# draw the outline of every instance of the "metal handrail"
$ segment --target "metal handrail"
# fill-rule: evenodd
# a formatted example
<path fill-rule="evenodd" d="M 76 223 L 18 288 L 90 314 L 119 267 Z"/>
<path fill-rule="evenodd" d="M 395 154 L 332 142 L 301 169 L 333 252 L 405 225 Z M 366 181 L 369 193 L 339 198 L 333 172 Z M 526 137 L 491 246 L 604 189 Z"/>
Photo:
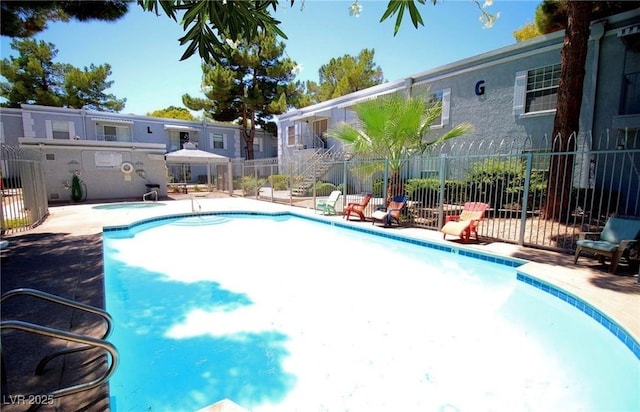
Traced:
<path fill-rule="evenodd" d="M 312 172 L 315 172 L 317 165 L 324 162 L 327 159 L 332 158 L 335 154 L 332 152 L 333 146 L 331 148 L 322 150 L 323 151 L 317 151 L 310 156 L 302 166 L 307 166 L 303 170 L 296 174 L 305 176 Z M 299 169 L 303 169 L 300 166 Z"/>
<path fill-rule="evenodd" d="M 118 362 L 118 353 L 115 346 L 105 340 L 59 330 L 52 328 L 21 321 L 11 320 L 0 322 L 0 330 L 7 329 L 14 329 L 22 331 L 79 343 L 93 347 L 102 348 L 110 354 L 111 360 L 106 372 L 102 377 L 83 383 L 56 390 L 45 395 L 56 398 L 73 394 L 97 387 L 106 382 L 114 372 Z"/>
<path fill-rule="evenodd" d="M 158 202 L 158 194 L 156 190 L 153 190 L 144 194 L 143 195 L 142 199 L 144 200 L 142 201 L 147 201 L 147 196 L 151 196 L 152 194 L 155 198 L 154 201 Z"/>
<path fill-rule="evenodd" d="M 101 339 L 108 337 L 112 329 L 112 318 L 107 312 L 99 308 L 81 303 L 68 299 L 31 288 L 19 288 L 8 291 L 0 296 L 0 303 L 9 298 L 22 295 L 35 297 L 40 299 L 70 307 L 102 317 L 106 325 L 106 330 Z"/>

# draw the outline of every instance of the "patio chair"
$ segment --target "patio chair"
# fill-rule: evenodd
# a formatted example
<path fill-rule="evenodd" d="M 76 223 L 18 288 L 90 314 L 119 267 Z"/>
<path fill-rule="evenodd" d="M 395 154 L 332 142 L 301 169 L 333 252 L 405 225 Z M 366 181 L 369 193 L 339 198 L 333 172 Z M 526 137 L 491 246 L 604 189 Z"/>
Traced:
<path fill-rule="evenodd" d="M 372 220 L 372 224 L 374 224 L 378 221 L 383 223 L 385 227 L 390 226 L 394 220 L 398 225 L 400 224 L 401 214 L 407 203 L 406 197 L 402 196 L 395 196 L 386 208 L 381 206 L 377 208 L 371 216 Z"/>
<path fill-rule="evenodd" d="M 628 253 L 630 248 L 637 242 L 640 236 L 640 219 L 630 217 L 612 216 L 606 222 L 602 232 L 583 232 L 579 234 L 579 240 L 575 243 L 577 244 L 574 261 L 574 264 L 576 264 L 581 252 L 586 251 L 590 252 L 600 257 L 600 260 L 603 264 L 606 257 L 610 258 L 611 262 L 609 270 L 611 274 L 615 274 L 620 258 L 624 255 Z M 594 237 L 597 239 L 588 239 Z"/>
<path fill-rule="evenodd" d="M 322 211 L 324 215 L 332 214 L 336 214 L 335 206 L 341 194 L 340 190 L 335 190 L 330 193 L 329 197 L 325 200 L 319 200 L 316 205 L 316 209 Z"/>
<path fill-rule="evenodd" d="M 343 217 L 348 220 L 350 220 L 351 212 L 359 216 L 361 220 L 366 220 L 364 213 L 365 209 L 372 197 L 372 194 L 368 193 L 364 195 L 364 196 L 360 203 L 354 202 L 349 202 L 343 212 Z"/>
<path fill-rule="evenodd" d="M 487 203 L 477 202 L 468 202 L 464 204 L 463 211 L 458 215 L 446 216 L 445 225 L 440 229 L 443 234 L 443 239 L 446 239 L 446 234 L 458 236 L 464 241 L 469 241 L 472 233 L 475 234 L 475 238 L 478 239 L 477 228 L 485 213 L 489 205 Z"/>

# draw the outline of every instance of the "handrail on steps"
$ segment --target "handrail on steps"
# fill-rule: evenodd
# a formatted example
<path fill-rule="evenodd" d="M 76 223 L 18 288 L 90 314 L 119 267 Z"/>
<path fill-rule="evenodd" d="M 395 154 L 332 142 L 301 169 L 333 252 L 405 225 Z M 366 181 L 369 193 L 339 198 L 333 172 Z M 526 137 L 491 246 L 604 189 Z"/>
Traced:
<path fill-rule="evenodd" d="M 69 395 L 96 387 L 107 381 L 113 373 L 118 362 L 118 353 L 114 345 L 105 340 L 112 331 L 112 317 L 105 311 L 98 308 L 38 290 L 29 288 L 17 288 L 9 291 L 0 296 L 0 303 L 6 299 L 18 296 L 30 296 L 97 315 L 102 318 L 106 326 L 105 331 L 100 338 L 83 335 L 18 320 L 0 321 L 0 329 L 14 329 L 83 344 L 84 346 L 71 348 L 56 352 L 43 358 L 36 367 L 35 374 L 41 376 L 47 363 L 57 357 L 90 349 L 95 347 L 105 349 L 111 355 L 111 363 L 105 375 L 101 378 L 84 383 L 57 390 L 47 394 L 53 398 Z"/>
<path fill-rule="evenodd" d="M 68 299 L 32 288 L 19 288 L 8 291 L 0 296 L 0 303 L 7 299 L 17 296 L 29 296 L 77 309 L 86 312 L 91 313 L 103 318 L 106 326 L 106 330 L 101 339 L 108 337 L 112 329 L 112 319 L 109 313 L 99 308 Z"/>
<path fill-rule="evenodd" d="M 324 161 L 325 158 L 329 158 L 333 156 L 332 150 L 335 145 L 330 148 L 322 151 L 317 151 L 312 154 L 301 166 L 307 166 L 303 170 L 298 172 L 297 175 L 305 176 L 308 172 L 313 171 L 316 165 Z M 302 169 L 300 166 L 298 170 Z"/>
<path fill-rule="evenodd" d="M 13 320 L 0 322 L 0 330 L 7 329 L 14 329 L 69 341 L 79 343 L 93 347 L 102 348 L 110 354 L 111 360 L 106 372 L 102 377 L 83 383 L 55 390 L 45 395 L 56 398 L 73 394 L 97 387 L 106 382 L 111 376 L 115 370 L 118 363 L 118 355 L 117 350 L 114 345 L 105 340 L 63 331 L 48 327 L 21 321 Z"/>

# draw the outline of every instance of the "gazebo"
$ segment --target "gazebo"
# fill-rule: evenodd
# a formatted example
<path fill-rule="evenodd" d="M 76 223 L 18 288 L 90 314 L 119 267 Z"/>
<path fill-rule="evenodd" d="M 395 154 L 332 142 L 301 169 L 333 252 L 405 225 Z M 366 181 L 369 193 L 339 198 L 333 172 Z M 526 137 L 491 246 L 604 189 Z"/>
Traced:
<path fill-rule="evenodd" d="M 165 159 L 168 169 L 170 165 L 179 166 L 180 170 L 179 176 L 175 176 L 181 178 L 181 183 L 186 184 L 192 181 L 191 174 L 191 165 L 202 166 L 206 168 L 207 184 L 209 192 L 211 191 L 213 181 L 212 177 L 213 173 L 213 165 L 226 164 L 231 168 L 231 159 L 228 157 L 200 150 L 197 149 L 193 143 L 185 143 L 183 149 L 165 154 Z"/>

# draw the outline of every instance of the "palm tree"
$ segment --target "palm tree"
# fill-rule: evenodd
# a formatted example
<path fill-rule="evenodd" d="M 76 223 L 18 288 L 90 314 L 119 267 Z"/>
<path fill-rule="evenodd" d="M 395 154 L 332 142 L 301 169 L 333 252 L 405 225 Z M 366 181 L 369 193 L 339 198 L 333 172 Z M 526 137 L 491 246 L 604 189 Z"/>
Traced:
<path fill-rule="evenodd" d="M 400 175 L 400 171 L 403 164 L 410 156 L 423 153 L 430 147 L 472 131 L 472 126 L 466 123 L 455 126 L 434 140 L 426 142 L 425 138 L 430 131 L 430 127 L 436 119 L 440 117 L 442 110 L 442 105 L 440 99 L 430 98 L 425 98 L 423 94 L 409 97 L 398 93 L 393 93 L 379 98 L 357 103 L 354 107 L 358 120 L 355 125 L 341 123 L 327 132 L 328 136 L 336 138 L 350 144 L 355 154 L 384 158 L 388 164 L 390 181 L 387 188 L 386 205 L 390 202 L 393 197 L 404 193 L 403 183 Z"/>

